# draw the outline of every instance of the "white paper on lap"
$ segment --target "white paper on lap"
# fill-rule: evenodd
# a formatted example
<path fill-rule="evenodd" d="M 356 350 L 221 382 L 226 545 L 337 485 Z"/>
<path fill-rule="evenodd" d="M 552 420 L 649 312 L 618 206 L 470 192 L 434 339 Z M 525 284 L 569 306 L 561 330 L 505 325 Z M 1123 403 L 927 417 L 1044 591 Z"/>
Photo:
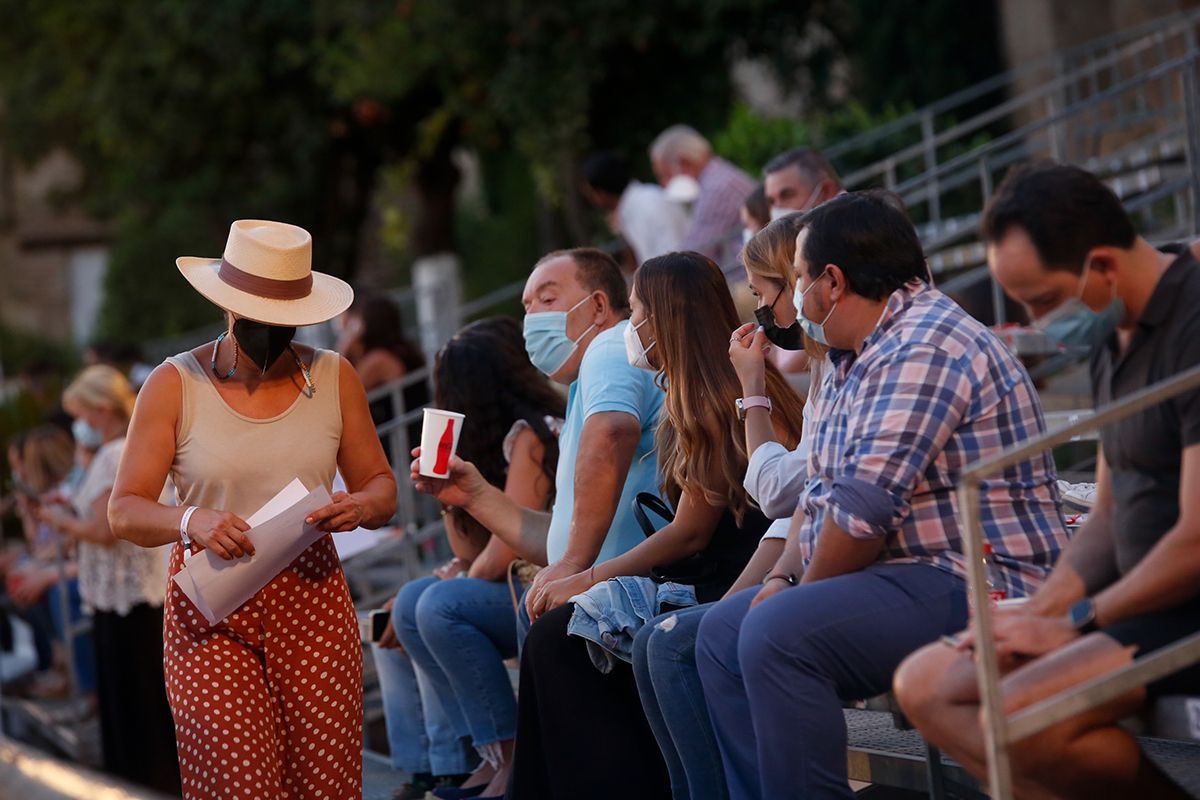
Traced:
<path fill-rule="evenodd" d="M 173 581 L 197 607 L 210 625 L 226 618 L 275 577 L 312 544 L 326 534 L 314 525 L 304 524 L 307 515 L 331 502 L 329 491 L 322 485 L 308 493 L 301 482 L 296 479 L 245 521 L 252 526 L 247 534 L 255 549 L 255 554 L 231 560 L 223 559 L 207 549 L 185 563 L 185 567 L 173 576 Z"/>

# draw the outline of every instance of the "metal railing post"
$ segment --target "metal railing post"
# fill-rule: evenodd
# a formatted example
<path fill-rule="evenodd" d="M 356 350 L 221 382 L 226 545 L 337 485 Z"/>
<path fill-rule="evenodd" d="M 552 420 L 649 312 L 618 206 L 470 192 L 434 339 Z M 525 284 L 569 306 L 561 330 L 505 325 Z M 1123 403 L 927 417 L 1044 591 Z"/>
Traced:
<path fill-rule="evenodd" d="M 1012 800 L 1012 779 L 1008 748 L 1009 744 L 1161 676 L 1200 661 L 1200 638 L 1194 635 L 1106 675 L 1058 693 L 1007 718 L 1003 711 L 998 662 L 993 638 L 992 613 L 982 555 L 982 532 L 979 516 L 979 492 L 982 479 L 1050 448 L 1073 440 L 1078 434 L 1100 428 L 1189 391 L 1200 390 L 1200 364 L 1183 372 L 1146 387 L 1097 410 L 1092 415 L 1047 432 L 964 468 L 957 493 L 967 568 L 968 588 L 974 614 L 976 670 L 981 700 L 991 796 L 996 800 Z"/>
<path fill-rule="evenodd" d="M 993 614 L 984 561 L 980 509 L 980 478 L 967 476 L 958 489 L 958 500 L 968 577 L 968 594 L 976 633 L 975 646 L 979 691 L 984 720 L 985 751 L 988 761 L 989 783 L 993 800 L 1012 800 L 1012 783 L 1007 744 L 1007 724 L 1000 687 L 1000 675 L 993 634 Z"/>
<path fill-rule="evenodd" d="M 930 221 L 936 225 L 940 224 L 941 220 L 940 188 L 936 177 L 937 157 L 937 148 L 935 139 L 934 120 L 932 111 L 927 109 L 922 113 L 920 122 L 921 126 L 925 168 L 928 173 L 934 174 L 929 191 L 928 205 Z"/>
<path fill-rule="evenodd" d="M 1192 184 L 1191 199 L 1192 234 L 1200 233 L 1200 110 L 1196 94 L 1200 87 L 1200 81 L 1197 76 L 1197 71 L 1200 67 L 1200 58 L 1194 49 L 1188 62 L 1181 75 L 1187 128 L 1185 140 L 1187 163 Z"/>
<path fill-rule="evenodd" d="M 1006 299 L 1002 288 L 994 277 L 990 277 L 992 293 L 992 302 L 995 326 L 1006 323 Z M 979 160 L 979 177 L 983 204 L 986 205 L 993 192 L 993 182 L 989 159 L 985 153 Z"/>

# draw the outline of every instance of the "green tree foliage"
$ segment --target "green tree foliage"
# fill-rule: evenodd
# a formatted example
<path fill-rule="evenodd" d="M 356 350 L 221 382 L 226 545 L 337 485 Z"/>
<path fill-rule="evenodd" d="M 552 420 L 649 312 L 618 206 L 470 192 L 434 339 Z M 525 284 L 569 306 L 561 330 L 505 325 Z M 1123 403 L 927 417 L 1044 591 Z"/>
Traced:
<path fill-rule="evenodd" d="M 364 225 L 381 176 L 408 184 L 416 211 L 404 216 L 384 208 L 385 241 L 413 256 L 453 247 L 465 248 L 468 273 L 523 270 L 536 248 L 580 242 L 590 233 L 576 194 L 576 163 L 591 148 L 622 149 L 645 171 L 645 146 L 662 127 L 681 121 L 718 136 L 718 144 L 754 170 L 768 148 L 831 141 L 838 128 L 871 123 L 890 108 L 926 99 L 911 81 L 939 92 L 978 77 L 979 46 L 941 23 L 964 15 L 952 0 L 914 4 L 864 0 L 515 0 L 503 3 L 470 0 L 174 0 L 0 0 L 0 92 L 4 147 L 29 160 L 62 145 L 84 164 L 87 180 L 80 195 L 93 212 L 112 221 L 114 241 L 100 335 L 113 340 L 135 340 L 188 329 L 211 319 L 213 311 L 178 279 L 172 259 L 179 254 L 218 254 L 231 218 L 264 217 L 293 221 L 314 231 L 316 267 L 352 278 Z M 746 56 L 768 63 L 786 87 L 802 87 L 813 119 L 767 125 L 766 138 L 739 139 L 753 123 L 735 113 L 730 65 Z M 485 207 L 456 211 L 459 170 L 451 155 L 462 145 L 477 153 L 483 172 Z M 865 103 L 844 108 L 833 99 L 837 63 L 851 64 L 850 92 Z M 470 231 L 455 231 L 456 214 L 473 225 Z"/>
<path fill-rule="evenodd" d="M 322 267 L 341 274 L 354 253 L 355 202 L 362 202 L 353 167 L 361 136 L 350 106 L 333 104 L 317 80 L 319 29 L 311 4 L 273 0 L 225 0 L 209 3 L 172 0 L 138 3 L 110 0 L 25 2 L 5 0 L 0 4 L 0 85 L 3 90 L 5 147 L 30 160 L 54 145 L 66 146 L 84 165 L 87 179 L 81 198 L 92 212 L 113 222 L 114 244 L 100 332 L 108 338 L 131 340 L 186 329 L 214 314 L 178 279 L 173 261 L 178 254 L 219 255 L 231 218 L 271 217 L 301 224 L 318 233 L 316 256 Z"/>

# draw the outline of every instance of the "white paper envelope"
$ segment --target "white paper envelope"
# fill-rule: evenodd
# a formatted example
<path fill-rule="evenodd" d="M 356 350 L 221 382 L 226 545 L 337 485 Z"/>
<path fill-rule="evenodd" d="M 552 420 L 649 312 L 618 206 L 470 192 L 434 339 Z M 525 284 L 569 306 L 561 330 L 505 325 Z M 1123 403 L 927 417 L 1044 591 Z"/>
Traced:
<path fill-rule="evenodd" d="M 226 618 L 275 577 L 311 545 L 326 534 L 314 525 L 305 524 L 304 520 L 307 515 L 331 502 L 329 491 L 322 485 L 304 495 L 304 486 L 297 479 L 246 521 L 253 526 L 247 533 L 255 549 L 255 555 L 226 561 L 208 549 L 188 560 L 183 569 L 173 576 L 173 581 L 197 607 L 210 625 Z"/>

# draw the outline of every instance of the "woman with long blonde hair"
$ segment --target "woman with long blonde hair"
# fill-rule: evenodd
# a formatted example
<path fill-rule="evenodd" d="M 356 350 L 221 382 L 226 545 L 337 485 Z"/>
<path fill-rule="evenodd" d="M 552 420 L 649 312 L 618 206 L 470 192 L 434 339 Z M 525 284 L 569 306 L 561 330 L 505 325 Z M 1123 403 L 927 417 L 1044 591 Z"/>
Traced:
<path fill-rule="evenodd" d="M 674 507 L 674 519 L 625 553 L 546 587 L 553 609 L 530 630 L 523 657 L 512 796 L 600 797 L 594 770 L 571 770 L 564 767 L 586 757 L 595 765 L 614 765 L 628 787 L 627 797 L 661 797 L 667 792 L 658 727 L 658 720 L 650 715 L 648 732 L 633 672 L 620 661 L 605 675 L 593 666 L 583 639 L 566 634 L 574 607 L 569 599 L 610 578 L 673 574 L 686 564 L 699 602 L 707 603 L 760 579 L 778 551 L 756 552 L 769 523 L 741 486 L 748 463 L 738 405 L 740 391 L 736 375 L 726 357 L 729 333 L 740 322 L 724 277 L 714 262 L 697 253 L 681 252 L 650 259 L 635 274 L 626 344 L 631 363 L 656 372 L 666 394 L 656 443 L 663 481 L 660 493 Z M 770 366 L 766 377 L 778 437 L 793 446 L 799 441 L 803 404 L 779 372 Z"/>

